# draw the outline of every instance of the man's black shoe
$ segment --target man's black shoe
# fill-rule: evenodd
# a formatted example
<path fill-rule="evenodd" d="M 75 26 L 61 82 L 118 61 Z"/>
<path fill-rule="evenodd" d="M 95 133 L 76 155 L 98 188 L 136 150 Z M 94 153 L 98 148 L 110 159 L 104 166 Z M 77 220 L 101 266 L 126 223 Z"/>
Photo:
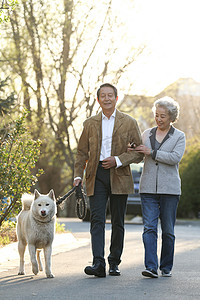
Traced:
<path fill-rule="evenodd" d="M 118 265 L 114 264 L 110 264 L 109 271 L 109 275 L 114 276 L 120 276 L 120 271 L 118 267 Z"/>
<path fill-rule="evenodd" d="M 97 264 L 92 265 L 94 266 L 87 266 L 84 270 L 84 272 L 88 275 L 93 275 L 99 277 L 106 277 L 105 267 L 104 267 L 99 263 Z"/>

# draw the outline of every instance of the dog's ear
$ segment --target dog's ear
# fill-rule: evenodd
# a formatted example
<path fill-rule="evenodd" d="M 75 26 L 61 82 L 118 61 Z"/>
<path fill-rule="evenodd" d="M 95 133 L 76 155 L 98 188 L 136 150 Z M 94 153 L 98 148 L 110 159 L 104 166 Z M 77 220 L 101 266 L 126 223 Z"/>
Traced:
<path fill-rule="evenodd" d="M 42 195 L 37 191 L 39 190 L 35 189 L 34 192 L 34 200 L 35 200 Z"/>
<path fill-rule="evenodd" d="M 48 195 L 51 199 L 55 201 L 55 197 L 54 190 L 52 188 L 49 193 L 48 194 Z"/>

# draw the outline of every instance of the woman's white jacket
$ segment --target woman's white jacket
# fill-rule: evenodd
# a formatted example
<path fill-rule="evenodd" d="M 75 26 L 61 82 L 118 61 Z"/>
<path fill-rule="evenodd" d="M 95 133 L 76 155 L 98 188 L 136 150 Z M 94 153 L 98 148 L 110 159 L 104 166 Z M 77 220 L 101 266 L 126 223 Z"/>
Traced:
<path fill-rule="evenodd" d="M 163 194 L 168 194 L 181 195 L 181 182 L 178 169 L 180 161 L 184 153 L 186 141 L 185 140 L 185 134 L 181 131 L 177 129 L 172 126 L 170 130 L 162 142 L 157 150 L 155 150 L 155 139 L 156 131 L 157 127 L 152 128 L 148 129 L 142 134 L 143 144 L 153 150 L 152 155 L 145 155 L 144 160 L 144 165 L 143 170 L 140 181 L 140 193 Z"/>

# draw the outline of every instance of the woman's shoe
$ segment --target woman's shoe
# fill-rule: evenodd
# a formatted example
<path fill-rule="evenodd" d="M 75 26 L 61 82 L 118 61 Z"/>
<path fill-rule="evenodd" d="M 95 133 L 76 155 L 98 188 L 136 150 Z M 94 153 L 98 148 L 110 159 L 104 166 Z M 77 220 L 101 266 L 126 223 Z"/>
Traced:
<path fill-rule="evenodd" d="M 153 278 L 158 278 L 158 274 L 155 270 L 151 269 L 147 269 L 143 271 L 142 274 L 143 276 Z"/>

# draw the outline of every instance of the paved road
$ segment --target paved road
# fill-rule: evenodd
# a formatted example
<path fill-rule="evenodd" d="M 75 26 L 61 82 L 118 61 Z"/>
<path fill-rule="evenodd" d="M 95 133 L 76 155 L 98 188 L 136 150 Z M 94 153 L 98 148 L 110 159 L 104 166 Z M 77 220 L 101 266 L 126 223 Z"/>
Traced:
<path fill-rule="evenodd" d="M 88 276 L 83 273 L 83 270 L 86 265 L 91 264 L 92 257 L 89 243 L 81 243 L 89 240 L 89 223 L 80 221 L 76 219 L 62 219 L 62 222 L 66 222 L 67 229 L 70 229 L 80 246 L 54 255 L 52 259 L 53 273 L 57 276 L 53 279 L 46 279 L 43 272 L 36 276 L 32 275 L 30 263 L 26 267 L 26 276 L 17 276 L 17 268 L 11 269 L 5 272 L 0 272 L 0 299 L 18 300 L 37 299 L 68 299 L 72 300 L 85 299 L 128 299 L 138 300 L 143 299 L 164 299 L 193 300 L 200 299 L 200 228 L 197 223 L 185 224 L 176 226 L 176 252 L 172 278 L 165 278 L 151 279 L 142 277 L 141 272 L 143 269 L 143 248 L 141 236 L 142 232 L 142 225 L 126 224 L 126 228 L 125 247 L 120 268 L 122 275 L 118 277 L 97 278 Z M 106 224 L 106 247 L 105 251 L 107 256 L 108 252 L 110 233 L 110 224 Z"/>

